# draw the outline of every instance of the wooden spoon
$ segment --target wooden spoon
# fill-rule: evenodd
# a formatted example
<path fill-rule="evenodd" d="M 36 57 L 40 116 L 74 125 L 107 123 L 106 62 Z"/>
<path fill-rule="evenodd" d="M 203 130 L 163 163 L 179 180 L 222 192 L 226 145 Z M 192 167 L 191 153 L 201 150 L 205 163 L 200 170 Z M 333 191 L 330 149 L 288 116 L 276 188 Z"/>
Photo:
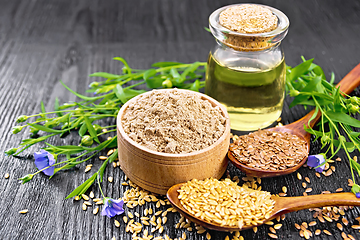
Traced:
<path fill-rule="evenodd" d="M 312 127 L 317 123 L 321 116 L 320 111 L 317 116 L 308 124 L 309 119 L 311 118 L 314 113 L 314 110 L 312 110 L 302 118 L 290 124 L 284 126 L 267 129 L 267 131 L 286 132 L 296 135 L 302 139 L 306 141 L 306 149 L 309 154 L 310 148 L 310 137 L 312 135 L 304 130 L 304 125 Z M 235 158 L 229 149 L 228 154 L 229 160 L 238 168 L 242 171 L 246 173 L 247 176 L 266 177 L 272 177 L 289 174 L 294 172 L 302 166 L 307 160 L 307 156 L 303 158 L 300 163 L 293 167 L 282 170 L 264 170 L 257 168 L 250 167 L 246 165 L 241 163 Z M 351 93 L 354 89 L 360 85 L 360 63 L 354 68 L 335 86 L 339 87 L 342 92 L 347 94 Z"/>
<path fill-rule="evenodd" d="M 270 197 L 275 201 L 275 205 L 270 217 L 257 225 L 245 226 L 240 229 L 235 226 L 231 227 L 227 226 L 222 226 L 216 223 L 206 221 L 194 216 L 185 209 L 180 202 L 178 198 L 178 191 L 181 187 L 183 183 L 172 186 L 167 193 L 167 197 L 175 209 L 187 218 L 196 223 L 208 229 L 220 231 L 236 231 L 243 230 L 255 227 L 261 225 L 266 222 L 276 217 L 287 213 L 305 209 L 329 206 L 360 206 L 360 200 L 352 193 L 347 192 L 326 194 L 304 196 L 294 197 L 282 197 L 274 196 Z"/>

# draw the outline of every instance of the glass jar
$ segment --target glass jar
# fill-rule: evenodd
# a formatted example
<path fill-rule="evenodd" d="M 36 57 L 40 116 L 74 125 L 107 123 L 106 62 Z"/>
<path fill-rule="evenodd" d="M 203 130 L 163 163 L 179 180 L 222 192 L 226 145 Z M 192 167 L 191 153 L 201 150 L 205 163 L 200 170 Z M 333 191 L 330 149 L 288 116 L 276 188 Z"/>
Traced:
<path fill-rule="evenodd" d="M 267 127 L 276 121 L 281 115 L 285 93 L 285 76 L 286 66 L 284 60 L 284 55 L 280 45 L 281 42 L 287 33 L 289 25 L 289 21 L 285 14 L 274 8 L 267 6 L 255 4 L 269 9 L 276 16 L 278 20 L 276 29 L 268 32 L 251 34 L 232 31 L 220 25 L 219 20 L 220 13 L 229 7 L 243 5 L 237 4 L 223 7 L 212 13 L 209 18 L 209 23 L 210 29 L 217 42 L 215 47 L 210 52 L 207 64 L 205 92 L 208 95 L 216 99 L 226 107 L 230 117 L 231 128 L 235 130 L 246 131 L 256 130 Z"/>

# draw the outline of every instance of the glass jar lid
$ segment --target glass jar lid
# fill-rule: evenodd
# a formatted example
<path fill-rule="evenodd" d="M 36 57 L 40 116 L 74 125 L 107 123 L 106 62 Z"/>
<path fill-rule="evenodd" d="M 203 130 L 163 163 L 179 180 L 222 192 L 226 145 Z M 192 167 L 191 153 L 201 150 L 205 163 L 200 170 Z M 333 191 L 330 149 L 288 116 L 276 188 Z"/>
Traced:
<path fill-rule="evenodd" d="M 244 4 L 239 4 L 229 5 L 218 9 L 211 14 L 209 18 L 209 26 L 212 33 L 215 38 L 220 42 L 238 51 L 258 51 L 270 48 L 276 45 L 282 41 L 287 34 L 289 25 L 289 21 L 286 15 L 282 12 L 272 7 L 259 4 L 248 3 Z M 270 31 L 257 33 L 245 33 L 231 30 L 227 28 L 220 24 L 220 14 L 227 9 L 240 6 L 248 6 L 254 5 L 265 8 L 277 17 L 277 24 L 276 28 Z"/>

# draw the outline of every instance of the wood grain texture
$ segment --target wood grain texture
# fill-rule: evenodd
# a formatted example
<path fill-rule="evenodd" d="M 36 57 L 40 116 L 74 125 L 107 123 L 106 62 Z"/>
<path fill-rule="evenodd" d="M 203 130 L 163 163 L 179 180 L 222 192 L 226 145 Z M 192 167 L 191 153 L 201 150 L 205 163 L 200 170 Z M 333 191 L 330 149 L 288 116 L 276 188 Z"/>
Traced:
<path fill-rule="evenodd" d="M 178 1 L 173 0 L 131 1 L 120 0 L 94 1 L 83 0 L 75 1 L 36 0 L 28 1 L 14 0 L 10 1 L 0 0 L 0 113 L 0 212 L 0 231 L 2 239 L 110 239 L 114 236 L 118 239 L 131 239 L 131 234 L 124 232 L 124 224 L 119 228 L 115 227 L 113 219 L 92 214 L 90 209 L 83 211 L 79 202 L 64 199 L 72 190 L 88 178 L 92 172 L 84 173 L 85 164 L 76 169 L 57 174 L 50 181 L 45 175 L 39 175 L 25 185 L 19 183 L 18 178 L 35 171 L 32 154 L 44 145 L 31 147 L 17 158 L 5 156 L 4 151 L 19 144 L 23 138 L 29 136 L 29 131 L 24 131 L 16 135 L 10 133 L 17 117 L 22 114 L 30 115 L 39 112 L 41 100 L 49 111 L 53 108 L 55 96 L 62 103 L 77 100 L 59 84 L 60 78 L 75 91 L 85 93 L 89 83 L 98 79 L 87 76 L 96 71 L 121 72 L 121 64 L 110 59 L 116 56 L 124 57 L 133 68 L 148 68 L 153 63 L 159 61 L 179 61 L 183 62 L 206 61 L 208 53 L 215 43 L 214 38 L 202 28 L 208 25 L 208 17 L 213 11 L 222 6 L 243 1 L 186 0 Z M 360 62 L 360 2 L 331 0 L 296 1 L 262 0 L 254 2 L 270 5 L 283 11 L 290 18 L 290 27 L 288 35 L 282 43 L 287 64 L 293 66 L 301 62 L 300 56 L 315 58 L 314 62 L 321 66 L 328 78 L 333 71 L 337 82 Z M 300 168 L 298 172 L 310 178 L 314 194 L 327 190 L 334 192 L 339 186 L 348 192 L 347 180 L 350 176 L 348 162 L 344 161 L 334 163 L 336 170 L 331 176 L 318 178 L 308 168 Z M 301 196 L 304 190 L 295 174 L 263 180 L 262 188 L 273 193 L 280 192 L 283 185 L 287 186 L 289 196 Z M 309 222 L 313 220 L 311 211 L 305 210 L 287 214 L 282 228 L 276 231 L 280 239 L 302 239 L 293 223 Z M 104 177 L 114 176 L 114 183 L 103 183 L 103 189 L 107 196 L 115 198 L 121 197 L 126 188 L 120 184 L 124 179 L 124 175 L 119 168 L 108 167 Z M 291 99 L 286 99 L 282 117 L 284 125 L 293 122 L 306 114 L 305 110 L 298 107 L 287 109 Z M 180 216 L 176 214 L 170 214 L 164 233 L 173 238 L 180 237 L 185 230 L 174 227 Z M 341 239 L 341 232 L 335 228 L 336 223 L 318 223 L 317 228 L 330 230 L 333 236 L 322 234 L 314 239 Z M 359 224 L 354 219 L 359 216 L 359 208 L 346 211 L 345 217 L 350 221 L 350 226 L 344 226 L 346 232 L 359 239 L 359 232 L 351 228 L 351 224 Z M 247 239 L 268 239 L 268 226 L 261 226 L 256 234 L 250 229 L 241 233 Z M 49 140 L 51 144 L 79 144 L 79 138 L 74 134 L 65 138 Z M 205 240 L 205 236 L 187 232 L 187 239 Z M 245 176 L 229 163 L 230 176 Z M 213 239 L 224 239 L 225 233 L 210 231 Z M 310 153 L 319 153 L 319 142 L 311 145 Z M 95 170 L 102 164 L 95 158 L 91 161 Z M 17 212 L 26 208 L 30 210 L 23 215 Z M 96 196 L 101 196 L 95 185 L 93 189 Z M 3 177 L 5 173 L 11 174 L 9 180 Z M 344 154 L 340 152 L 339 157 L 345 158 Z"/>

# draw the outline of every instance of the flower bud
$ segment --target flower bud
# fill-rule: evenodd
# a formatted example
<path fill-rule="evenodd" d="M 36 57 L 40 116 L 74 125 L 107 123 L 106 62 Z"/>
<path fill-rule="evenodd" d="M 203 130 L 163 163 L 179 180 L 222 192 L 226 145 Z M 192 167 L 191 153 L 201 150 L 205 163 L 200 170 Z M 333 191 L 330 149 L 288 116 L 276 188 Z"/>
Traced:
<path fill-rule="evenodd" d="M 100 84 L 97 82 L 93 82 L 89 84 L 89 88 L 94 88 L 98 86 Z"/>
<path fill-rule="evenodd" d="M 17 118 L 16 122 L 18 123 L 25 122 L 28 118 L 28 116 L 22 115 L 21 115 Z"/>
<path fill-rule="evenodd" d="M 28 174 L 23 177 L 19 179 L 22 181 L 22 185 L 23 184 L 27 182 L 28 182 L 33 178 L 34 174 Z"/>
<path fill-rule="evenodd" d="M 12 133 L 15 134 L 19 133 L 22 129 L 24 127 L 22 126 L 14 126 L 13 129 Z"/>
<path fill-rule="evenodd" d="M 321 143 L 324 145 L 328 144 L 329 142 L 330 144 L 330 137 L 327 135 L 323 135 L 321 138 Z"/>
<path fill-rule="evenodd" d="M 96 124 L 94 124 L 93 127 L 96 132 L 96 133 L 100 133 L 102 131 L 102 127 L 100 125 Z"/>
<path fill-rule="evenodd" d="M 347 106 L 349 111 L 349 112 L 354 114 L 355 112 L 356 114 L 359 110 L 359 106 L 357 105 L 355 105 L 351 103 Z"/>
<path fill-rule="evenodd" d="M 5 151 L 6 156 L 7 155 L 12 155 L 16 153 L 18 149 L 19 148 L 12 148 Z"/>
<path fill-rule="evenodd" d="M 92 137 L 88 135 L 84 135 L 81 140 L 81 145 L 84 146 L 91 146 L 93 143 L 93 139 Z"/>
<path fill-rule="evenodd" d="M 165 88 L 172 88 L 173 84 L 172 84 L 171 80 L 167 79 L 166 80 L 162 82 L 162 87 Z"/>
<path fill-rule="evenodd" d="M 290 90 L 289 94 L 291 97 L 295 97 L 299 95 L 301 93 L 297 90 L 294 89 Z"/>
<path fill-rule="evenodd" d="M 360 103 L 360 101 L 358 97 L 354 96 L 353 96 L 349 98 L 351 103 L 357 105 L 359 105 Z"/>

